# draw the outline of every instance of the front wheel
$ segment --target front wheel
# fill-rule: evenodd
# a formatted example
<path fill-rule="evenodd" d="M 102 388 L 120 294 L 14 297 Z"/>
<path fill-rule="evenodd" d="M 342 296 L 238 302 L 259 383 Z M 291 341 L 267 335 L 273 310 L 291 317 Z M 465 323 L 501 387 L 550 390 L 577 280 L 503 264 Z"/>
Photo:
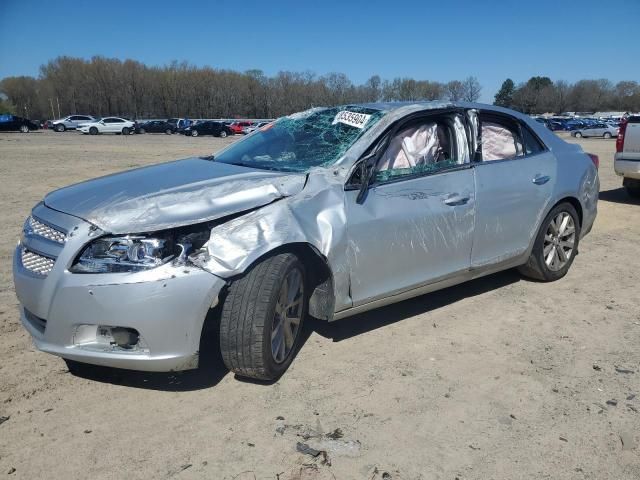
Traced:
<path fill-rule="evenodd" d="M 227 132 L 225 130 L 221 130 L 219 134 L 219 137 L 224 138 L 228 137 L 227 136 Z"/>
<path fill-rule="evenodd" d="M 97 127 L 92 127 L 89 129 L 89 133 L 92 135 L 96 135 L 98 134 L 98 130 Z"/>
<path fill-rule="evenodd" d="M 26 125 L 21 125 L 19 130 L 20 130 L 21 133 L 29 133 L 30 130 L 28 126 Z"/>
<path fill-rule="evenodd" d="M 200 133 L 196 130 L 192 130 L 191 132 L 191 136 L 193 137 L 197 137 L 199 134 Z"/>
<path fill-rule="evenodd" d="M 64 132 L 66 128 L 63 124 L 57 124 L 54 129 L 57 132 Z"/>
<path fill-rule="evenodd" d="M 290 365 L 300 345 L 303 324 L 307 310 L 306 273 L 304 266 L 294 254 L 284 253 L 267 258 L 256 265 L 246 274 L 232 283 L 222 306 L 220 326 L 220 344 L 222 356 L 226 367 L 240 376 L 264 380 L 274 380 L 280 377 Z"/>
<path fill-rule="evenodd" d="M 579 138 L 583 137 L 582 133 L 578 132 L 577 132 L 573 135 L 577 138 Z"/>
<path fill-rule="evenodd" d="M 170 129 L 166 129 L 165 132 L 165 134 L 170 135 L 174 132 Z"/>
<path fill-rule="evenodd" d="M 579 218 L 575 209 L 570 203 L 561 203 L 552 209 L 543 222 L 538 233 L 531 253 L 527 263 L 518 269 L 523 275 L 533 279 L 544 281 L 555 281 L 566 275 L 578 251 L 580 232 Z"/>

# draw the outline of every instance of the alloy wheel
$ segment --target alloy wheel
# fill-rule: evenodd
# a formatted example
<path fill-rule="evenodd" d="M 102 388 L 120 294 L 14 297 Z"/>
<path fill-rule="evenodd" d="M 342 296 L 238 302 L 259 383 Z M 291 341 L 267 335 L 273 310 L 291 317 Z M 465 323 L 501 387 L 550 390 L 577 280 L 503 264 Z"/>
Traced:
<path fill-rule="evenodd" d="M 293 268 L 287 275 L 281 287 L 278 300 L 275 307 L 275 313 L 272 325 L 271 338 L 271 350 L 274 361 L 279 364 L 285 361 L 291 353 L 294 347 L 296 339 L 298 335 L 303 314 L 304 302 L 304 284 L 302 272 L 297 268 Z"/>
<path fill-rule="evenodd" d="M 546 231 L 543 244 L 543 255 L 546 265 L 550 270 L 555 271 L 561 270 L 570 260 L 574 252 L 575 236 L 575 223 L 573 218 L 569 213 L 562 211 L 551 220 Z"/>

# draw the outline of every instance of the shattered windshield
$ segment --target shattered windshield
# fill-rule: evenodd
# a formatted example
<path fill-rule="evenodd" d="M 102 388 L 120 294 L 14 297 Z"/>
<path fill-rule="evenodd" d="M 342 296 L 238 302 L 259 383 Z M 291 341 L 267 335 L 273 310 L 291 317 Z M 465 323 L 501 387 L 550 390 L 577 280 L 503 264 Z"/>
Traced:
<path fill-rule="evenodd" d="M 215 161 L 254 168 L 280 171 L 303 172 L 313 167 L 329 165 L 338 160 L 357 139 L 384 115 L 384 111 L 360 107 L 348 106 L 323 109 L 315 109 L 288 116 L 259 128 L 243 140 L 232 145 L 227 149 L 215 156 Z"/>

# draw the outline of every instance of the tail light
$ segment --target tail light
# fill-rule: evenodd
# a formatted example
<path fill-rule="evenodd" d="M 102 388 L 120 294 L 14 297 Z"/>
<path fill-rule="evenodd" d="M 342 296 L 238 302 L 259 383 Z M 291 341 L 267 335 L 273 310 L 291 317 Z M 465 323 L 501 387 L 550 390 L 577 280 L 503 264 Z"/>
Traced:
<path fill-rule="evenodd" d="M 624 118 L 621 123 L 619 129 L 618 135 L 616 141 L 616 152 L 622 152 L 624 147 L 624 138 L 628 121 L 628 119 Z"/>
<path fill-rule="evenodd" d="M 599 158 L 597 155 L 589 153 L 586 154 L 590 157 L 596 168 L 597 169 L 599 169 Z"/>

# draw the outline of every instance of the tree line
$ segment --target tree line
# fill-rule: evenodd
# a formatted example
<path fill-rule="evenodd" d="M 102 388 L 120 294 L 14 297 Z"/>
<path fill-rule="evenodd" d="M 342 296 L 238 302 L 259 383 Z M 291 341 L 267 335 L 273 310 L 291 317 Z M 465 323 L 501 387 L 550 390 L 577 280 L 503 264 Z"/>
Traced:
<path fill-rule="evenodd" d="M 298 72 L 282 71 L 270 77 L 260 70 L 237 71 L 194 66 L 184 62 L 173 62 L 164 66 L 149 66 L 134 60 L 122 60 L 97 56 L 87 59 L 62 56 L 41 65 L 39 77 L 20 76 L 3 78 L 0 83 L 0 113 L 9 112 L 35 119 L 44 119 L 72 114 L 119 115 L 131 118 L 165 118 L 179 116 L 195 118 L 274 118 L 315 106 L 328 106 L 359 102 L 436 100 L 475 101 L 479 99 L 482 87 L 475 77 L 442 82 L 401 77 L 388 80 L 373 74 L 364 84 L 354 84 L 344 73 L 331 73 L 320 76 L 310 71 Z M 640 87 L 636 81 L 625 81 L 614 84 L 608 80 L 581 80 L 573 84 L 563 81 L 554 82 L 548 77 L 534 77 L 517 85 L 510 79 L 506 79 L 495 98 L 495 104 L 530 113 L 612 110 L 621 111 L 640 111 Z"/>
<path fill-rule="evenodd" d="M 506 79 L 495 96 L 495 105 L 511 108 L 530 114 L 574 112 L 618 111 L 625 112 L 640 112 L 640 84 L 635 81 L 621 81 L 615 84 L 606 79 L 586 80 L 580 80 L 572 84 L 561 80 L 555 82 L 545 76 L 534 76 L 527 81 L 516 85 L 512 79 Z"/>
<path fill-rule="evenodd" d="M 315 106 L 328 106 L 359 102 L 436 100 L 443 99 L 475 101 L 480 97 L 481 87 L 475 76 L 446 83 L 408 78 L 383 79 L 374 74 L 363 85 L 354 84 L 344 73 L 331 73 L 319 76 L 312 72 L 298 72 L 282 71 L 273 76 L 267 76 L 260 70 L 236 71 L 193 66 L 185 62 L 175 62 L 161 67 L 149 66 L 134 60 L 123 60 L 95 56 L 89 60 L 64 56 L 50 61 L 41 67 L 39 78 L 24 76 L 3 78 L 0 82 L 0 90 L 6 97 L 0 109 L 35 119 L 44 119 L 72 114 L 119 115 L 135 118 L 142 118 L 186 116 L 193 118 L 274 118 Z"/>

